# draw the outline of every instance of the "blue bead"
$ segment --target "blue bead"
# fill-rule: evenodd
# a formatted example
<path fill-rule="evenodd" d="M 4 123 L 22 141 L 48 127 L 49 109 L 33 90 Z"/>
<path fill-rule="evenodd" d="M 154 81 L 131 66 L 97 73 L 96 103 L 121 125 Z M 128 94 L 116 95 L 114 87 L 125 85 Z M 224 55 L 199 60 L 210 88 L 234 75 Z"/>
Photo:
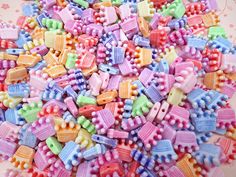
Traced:
<path fill-rule="evenodd" d="M 24 49 L 10 48 L 12 49 L 8 49 L 5 51 L 9 54 L 14 55 L 20 55 L 18 54 L 23 53 L 26 51 Z"/>
<path fill-rule="evenodd" d="M 65 122 L 71 122 L 72 120 L 72 122 L 76 123 L 76 120 L 73 116 L 69 111 L 66 111 L 63 115 L 63 120 L 64 118 Z"/>
<path fill-rule="evenodd" d="M 107 56 L 108 56 L 107 60 L 110 65 L 114 65 L 123 63 L 125 55 L 125 50 L 123 48 L 119 47 L 112 47 L 111 49 L 107 51 Z"/>
<path fill-rule="evenodd" d="M 95 134 L 93 134 L 91 138 L 92 140 L 98 143 L 103 144 L 110 147 L 115 148 L 117 145 L 117 140 L 111 139 L 104 136 L 99 135 Z"/>
<path fill-rule="evenodd" d="M 150 47 L 150 40 L 147 38 L 145 38 L 141 36 L 137 35 L 136 34 L 133 38 L 133 40 L 136 46 L 137 45 L 143 47 Z"/>
<path fill-rule="evenodd" d="M 209 41 L 208 46 L 211 48 L 215 48 L 222 52 L 224 54 L 229 53 L 232 49 L 234 52 L 234 48 L 232 44 L 229 40 L 222 37 L 217 37 L 217 38 L 211 41 Z"/>
<path fill-rule="evenodd" d="M 185 17 L 178 19 L 174 19 L 169 22 L 168 25 L 171 29 L 173 29 L 177 30 L 181 28 L 184 28 L 186 26 L 187 22 L 187 18 Z"/>
<path fill-rule="evenodd" d="M 100 37 L 100 42 L 102 42 L 106 47 L 110 47 L 113 46 L 112 43 L 117 43 L 117 41 L 115 35 L 111 32 L 106 33 L 108 34 L 103 34 L 101 38 Z"/>
<path fill-rule="evenodd" d="M 219 109 L 221 107 L 226 105 L 226 102 L 228 98 L 228 96 L 218 92 L 214 90 L 210 90 L 208 94 L 209 95 L 211 99 L 210 100 L 206 106 L 209 109 L 213 111 Z"/>
<path fill-rule="evenodd" d="M 42 68 L 46 67 L 46 61 L 45 60 L 41 60 L 43 61 L 39 61 L 35 66 L 29 68 L 29 70 L 35 70 L 33 71 L 44 69 Z"/>
<path fill-rule="evenodd" d="M 196 131 L 201 132 L 208 132 L 216 130 L 216 115 L 215 113 L 208 110 L 208 111 L 191 110 L 190 113 L 191 113 L 191 117 L 192 123 L 194 126 Z"/>
<path fill-rule="evenodd" d="M 207 41 L 208 40 L 199 37 L 193 36 L 187 38 L 187 42 L 189 47 L 194 47 L 200 50 L 202 50 L 206 47 Z"/>
<path fill-rule="evenodd" d="M 134 160 L 138 162 L 143 166 L 148 169 L 151 170 L 155 167 L 155 160 L 151 157 L 149 157 L 141 152 L 135 149 L 131 151 L 131 156 Z"/>
<path fill-rule="evenodd" d="M 29 147 L 34 148 L 37 146 L 39 141 L 38 140 L 36 136 L 30 131 L 27 129 L 32 125 L 28 124 L 24 124 L 26 125 L 23 125 L 19 132 L 19 143 L 20 145 L 24 145 Z"/>
<path fill-rule="evenodd" d="M 4 110 L 0 108 L 0 123 L 4 121 L 5 121 L 5 119 Z"/>
<path fill-rule="evenodd" d="M 155 160 L 159 163 L 168 163 L 172 161 L 177 159 L 178 157 L 173 148 L 172 144 L 170 140 L 161 140 L 156 143 L 158 144 L 154 146 L 151 151 L 152 156 L 154 156 Z"/>
<path fill-rule="evenodd" d="M 66 143 L 62 150 L 59 154 L 59 158 L 61 159 L 64 164 L 66 169 L 69 170 L 73 169 L 72 168 L 72 166 L 76 166 L 80 163 L 80 159 L 77 157 L 79 157 L 80 149 L 79 145 L 72 141 L 70 141 Z"/>
<path fill-rule="evenodd" d="M 139 166 L 136 171 L 136 173 L 140 175 L 140 177 L 159 177 L 152 171 L 147 169 L 142 166 Z"/>
<path fill-rule="evenodd" d="M 100 144 L 96 144 L 95 146 L 90 148 L 90 149 L 84 151 L 83 154 L 84 155 L 82 155 L 85 160 L 91 160 L 97 157 L 101 154 L 104 154 L 106 151 L 106 147 L 104 145 Z"/>
<path fill-rule="evenodd" d="M 156 72 L 160 72 L 159 69 L 159 63 L 155 62 L 157 61 L 151 61 L 153 62 L 149 65 L 148 66 L 149 69 Z"/>
<path fill-rule="evenodd" d="M 202 144 L 209 141 L 210 138 L 213 134 L 210 132 L 206 132 L 200 133 L 196 132 L 196 136 L 198 145 Z"/>
<path fill-rule="evenodd" d="M 14 97 L 27 97 L 29 96 L 30 88 L 28 84 L 26 83 L 17 83 L 19 84 L 14 84 L 8 85 L 8 92 L 9 96 Z"/>
<path fill-rule="evenodd" d="M 125 102 L 123 109 L 124 109 L 122 116 L 123 118 L 127 119 L 131 117 L 132 112 L 133 100 L 129 99 L 126 99 Z"/>
<path fill-rule="evenodd" d="M 101 71 L 106 72 L 112 75 L 116 75 L 119 74 L 119 70 L 118 69 L 113 67 L 106 64 L 99 64 L 99 68 Z"/>
<path fill-rule="evenodd" d="M 225 135 L 227 131 L 226 129 L 216 128 L 216 130 L 212 131 L 215 133 L 221 135 Z"/>
<path fill-rule="evenodd" d="M 64 89 L 67 95 L 70 96 L 75 100 L 77 99 L 78 95 L 73 89 L 70 85 L 67 85 Z"/>
<path fill-rule="evenodd" d="M 187 99 L 191 104 L 194 109 L 201 108 L 205 108 L 207 104 L 211 99 L 211 98 L 208 94 L 208 92 L 203 90 L 203 89 L 198 88 L 193 90 L 187 95 Z"/>
<path fill-rule="evenodd" d="M 16 44 L 19 48 L 23 48 L 23 45 L 30 41 L 32 41 L 32 38 L 29 33 L 24 30 L 21 30 L 19 33 L 19 37 L 18 38 L 15 42 Z"/>
<path fill-rule="evenodd" d="M 159 90 L 158 90 L 156 86 L 152 85 L 150 85 L 149 87 L 148 85 L 148 89 L 147 87 L 144 92 L 145 92 L 145 96 L 146 94 L 148 98 L 149 97 L 153 103 L 159 102 L 165 98 L 161 95 L 161 94 Z"/>
<path fill-rule="evenodd" d="M 163 73 L 169 74 L 169 65 L 166 59 L 162 59 L 159 63 L 158 67 L 158 71 L 161 72 L 165 72 Z"/>
<path fill-rule="evenodd" d="M 37 5 L 33 3 L 34 4 L 29 4 L 23 5 L 22 10 L 24 16 L 29 16 L 29 17 L 38 15 L 39 11 L 39 9 Z"/>
<path fill-rule="evenodd" d="M 199 146 L 199 150 L 192 153 L 193 157 L 194 156 L 198 163 L 203 164 L 201 165 L 206 165 L 207 167 L 218 166 L 220 165 L 220 160 L 221 148 L 218 146 L 211 144 L 202 144 Z"/>
<path fill-rule="evenodd" d="M 36 19 L 40 27 L 44 27 L 43 23 L 42 22 L 43 18 L 49 18 L 49 15 L 45 12 L 42 13 L 36 17 Z"/>
<path fill-rule="evenodd" d="M 21 109 L 21 105 L 19 105 L 15 108 L 11 109 L 10 108 L 5 111 L 5 113 L 6 121 L 7 121 L 16 125 L 22 125 L 26 123 L 25 119 L 18 114 L 18 110 Z"/>

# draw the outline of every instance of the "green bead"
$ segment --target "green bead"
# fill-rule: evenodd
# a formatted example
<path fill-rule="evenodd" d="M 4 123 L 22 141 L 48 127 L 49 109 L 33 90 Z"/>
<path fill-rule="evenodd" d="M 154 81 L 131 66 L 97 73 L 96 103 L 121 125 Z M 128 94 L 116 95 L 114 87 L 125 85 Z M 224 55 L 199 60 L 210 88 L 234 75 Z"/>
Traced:
<path fill-rule="evenodd" d="M 78 116 L 77 123 L 83 127 L 85 129 L 91 134 L 95 134 L 96 133 L 96 129 L 94 125 L 87 119 L 83 116 L 80 116 L 79 118 Z"/>
<path fill-rule="evenodd" d="M 172 2 L 169 6 L 165 6 L 165 5 L 162 7 L 161 12 L 164 16 L 172 16 L 176 18 L 181 18 L 184 14 L 186 10 L 184 5 L 182 1 L 183 0 L 176 0 Z"/>
<path fill-rule="evenodd" d="M 222 37 L 227 38 L 226 36 L 226 32 L 225 32 L 224 28 L 223 28 L 219 26 L 212 26 L 214 27 L 210 27 L 208 31 L 208 37 L 212 40 L 213 40 L 218 37 Z"/>
<path fill-rule="evenodd" d="M 89 3 L 83 0 L 73 0 L 74 2 L 84 7 L 84 8 L 88 8 L 89 7 Z"/>
<path fill-rule="evenodd" d="M 77 98 L 77 101 L 76 102 L 79 107 L 83 107 L 82 106 L 91 104 L 96 105 L 96 99 L 94 98 L 89 97 L 81 95 L 80 94 Z"/>
<path fill-rule="evenodd" d="M 71 69 L 75 68 L 76 61 L 78 56 L 77 54 L 69 53 L 68 53 L 66 62 L 65 66 L 67 69 Z"/>
<path fill-rule="evenodd" d="M 20 110 L 19 108 L 18 114 L 23 117 L 26 121 L 30 123 L 35 121 L 36 119 L 37 121 L 37 117 L 38 111 L 39 113 L 41 109 L 43 104 L 41 103 L 43 102 L 38 102 L 40 103 L 32 103 L 23 105 L 23 106 Z"/>
<path fill-rule="evenodd" d="M 111 1 L 113 5 L 121 5 L 122 4 L 122 0 L 113 0 Z"/>
<path fill-rule="evenodd" d="M 135 100 L 134 101 L 132 112 L 132 116 L 140 116 L 144 114 L 142 113 L 147 113 L 151 108 L 153 105 L 148 99 L 145 95 L 142 95 L 140 96 Z"/>
<path fill-rule="evenodd" d="M 49 29 L 63 29 L 63 23 L 60 21 L 52 19 L 47 18 L 43 18 L 42 20 L 42 24 Z"/>
<path fill-rule="evenodd" d="M 53 153 L 57 155 L 61 152 L 62 148 L 62 144 L 58 142 L 58 140 L 54 137 L 49 137 L 46 139 L 46 143 L 48 147 L 52 152 Z"/>

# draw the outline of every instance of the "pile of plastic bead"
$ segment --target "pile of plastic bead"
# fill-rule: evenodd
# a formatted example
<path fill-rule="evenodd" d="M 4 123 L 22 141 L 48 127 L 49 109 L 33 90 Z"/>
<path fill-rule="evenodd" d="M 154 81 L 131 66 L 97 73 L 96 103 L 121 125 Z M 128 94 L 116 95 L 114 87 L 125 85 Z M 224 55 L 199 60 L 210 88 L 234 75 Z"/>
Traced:
<path fill-rule="evenodd" d="M 4 176 L 20 176 L 22 170 L 34 177 L 140 177 L 224 177 L 220 165 L 232 163 L 236 156 L 236 119 L 235 110 L 230 106 L 229 101 L 236 91 L 236 46 L 228 40 L 226 32 L 220 25 L 220 20 L 217 14 L 218 9 L 215 0 L 101 0 L 40 0 L 22 6 L 23 16 L 19 17 L 16 26 L 2 22 L 0 24 L 0 152 L 1 160 L 9 160 L 18 170 L 8 170 Z M 216 141 L 209 142 L 210 137 L 217 134 L 222 136 Z"/>

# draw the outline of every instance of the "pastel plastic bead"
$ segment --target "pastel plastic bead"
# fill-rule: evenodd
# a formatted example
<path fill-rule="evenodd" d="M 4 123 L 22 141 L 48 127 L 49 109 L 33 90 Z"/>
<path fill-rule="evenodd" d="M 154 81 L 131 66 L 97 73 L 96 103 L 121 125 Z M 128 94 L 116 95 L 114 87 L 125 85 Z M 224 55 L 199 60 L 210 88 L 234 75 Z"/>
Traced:
<path fill-rule="evenodd" d="M 236 46 L 228 39 L 223 26 L 220 26 L 219 14 L 216 0 L 141 0 L 86 0 L 40 0 L 34 3 L 22 5 L 23 16 L 18 17 L 17 26 L 0 21 L 0 160 L 8 160 L 20 170 L 8 169 L 4 176 L 11 177 L 28 175 L 34 177 L 137 177 L 224 177 L 220 165 L 232 163 L 236 158 L 235 151 L 236 130 L 234 105 L 233 101 L 236 89 L 236 66 L 235 60 Z M 215 136 L 221 136 L 215 142 Z"/>

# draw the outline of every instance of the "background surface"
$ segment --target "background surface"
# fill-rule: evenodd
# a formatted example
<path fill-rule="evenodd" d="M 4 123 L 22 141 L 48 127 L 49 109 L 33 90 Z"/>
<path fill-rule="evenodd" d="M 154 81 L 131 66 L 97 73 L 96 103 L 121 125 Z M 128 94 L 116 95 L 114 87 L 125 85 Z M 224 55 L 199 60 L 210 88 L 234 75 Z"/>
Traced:
<path fill-rule="evenodd" d="M 236 0 L 216 0 L 218 4 L 219 11 L 217 12 L 219 15 L 221 21 L 220 23 L 225 29 L 227 33 L 228 38 L 235 44 L 236 44 Z M 21 10 L 21 6 L 26 3 L 27 3 L 27 1 L 19 0 L 0 0 L 0 21 L 2 21 L 15 24 L 17 19 L 21 14 L 22 16 Z M 225 165 L 221 166 L 225 174 L 225 177 L 236 177 L 236 161 L 233 162 L 233 163 L 229 165 Z M 0 162 L 0 177 L 3 177 L 3 173 L 4 173 L 6 169 L 13 168 L 11 164 L 8 162 Z M 236 93 L 231 100 L 231 105 L 236 111 Z M 218 138 L 216 137 L 217 136 L 213 137 L 211 141 L 213 141 Z"/>

